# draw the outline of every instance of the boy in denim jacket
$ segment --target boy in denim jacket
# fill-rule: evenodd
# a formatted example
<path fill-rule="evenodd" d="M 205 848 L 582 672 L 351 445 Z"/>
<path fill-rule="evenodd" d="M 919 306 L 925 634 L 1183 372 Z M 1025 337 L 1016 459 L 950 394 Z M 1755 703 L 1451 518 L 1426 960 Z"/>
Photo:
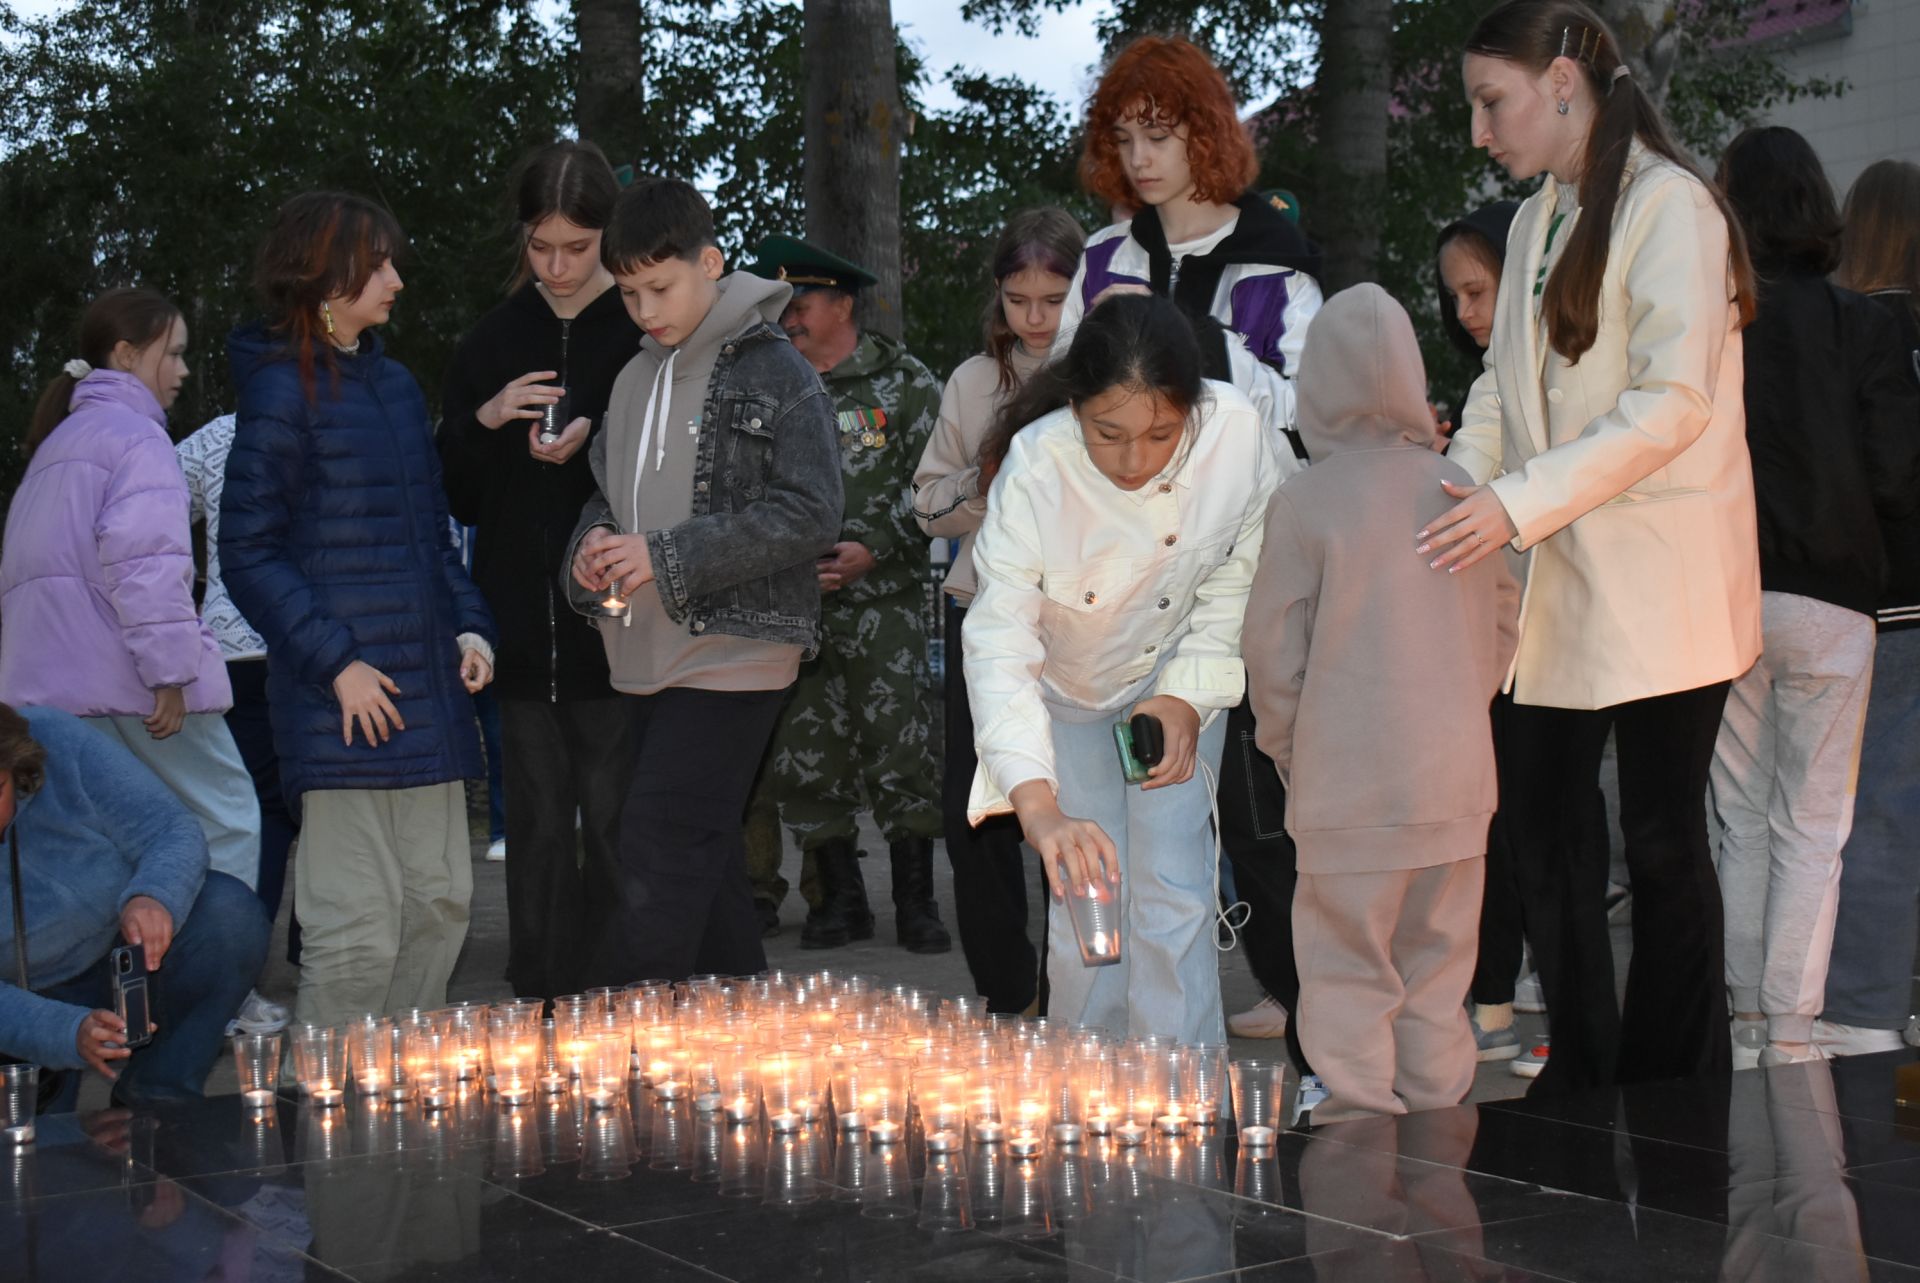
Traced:
<path fill-rule="evenodd" d="M 636 760 L 618 851 L 618 902 L 594 969 L 600 982 L 758 972 L 766 965 L 746 870 L 741 821 L 746 798 L 787 689 L 817 645 L 820 605 L 814 562 L 839 537 L 842 495 L 834 415 L 821 383 L 777 324 L 791 287 L 724 268 L 707 202 L 686 182 L 657 178 L 622 192 L 600 250 L 633 320 L 646 332 L 639 353 L 620 374 L 590 459 L 599 490 L 585 506 L 568 571 L 575 604 L 625 600 L 624 615 L 598 618 L 615 689 L 631 697 Z"/>

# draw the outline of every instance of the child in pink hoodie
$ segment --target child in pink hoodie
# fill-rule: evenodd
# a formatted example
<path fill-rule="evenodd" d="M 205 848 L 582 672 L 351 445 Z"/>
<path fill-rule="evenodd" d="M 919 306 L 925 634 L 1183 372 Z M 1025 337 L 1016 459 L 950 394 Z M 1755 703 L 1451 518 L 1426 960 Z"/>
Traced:
<path fill-rule="evenodd" d="M 1488 710 L 1514 652 L 1517 589 L 1503 558 L 1489 558 L 1455 575 L 1434 575 L 1405 536 L 1453 506 L 1440 482 L 1469 483 L 1463 469 L 1433 451 L 1424 366 L 1406 312 L 1376 285 L 1361 285 L 1333 297 L 1314 319 L 1300 365 L 1298 422 L 1314 465 L 1283 484 L 1272 503 L 1245 619 L 1244 656 L 1260 748 L 1272 757 L 1288 789 L 1287 828 L 1297 842 L 1300 873 L 1293 908 L 1301 1041 L 1329 1094 L 1312 1112 L 1315 1123 L 1457 1105 L 1472 1083 L 1476 1052 L 1463 1004 L 1474 968 L 1486 838 L 1497 795 Z"/>

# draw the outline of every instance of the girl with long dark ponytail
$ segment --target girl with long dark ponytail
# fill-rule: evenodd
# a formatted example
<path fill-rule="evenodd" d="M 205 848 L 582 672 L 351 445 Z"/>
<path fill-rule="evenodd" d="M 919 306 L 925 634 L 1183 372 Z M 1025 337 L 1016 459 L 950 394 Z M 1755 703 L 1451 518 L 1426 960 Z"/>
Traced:
<path fill-rule="evenodd" d="M 1218 766 L 1227 722 L 1216 714 L 1238 701 L 1244 680 L 1239 648 L 1241 621 L 1262 538 L 1265 508 L 1281 473 L 1276 441 L 1248 399 L 1229 385 L 1204 380 L 1200 344 L 1177 304 L 1156 295 L 1117 295 L 1096 306 L 1081 323 L 1067 352 L 1044 366 L 1003 410 L 984 456 L 1003 460 L 974 549 L 978 591 L 967 619 L 965 667 L 980 763 L 969 804 L 970 820 L 1012 811 L 1043 862 L 1055 897 L 1047 934 L 1051 1018 L 1125 1035 L 1207 1042 L 1224 1040 L 1214 936 L 1215 873 L 1207 776 Z M 1119 966 L 1085 966 L 1062 900 L 1071 887 L 1115 901 L 1123 961 Z M 1114 761 L 1112 723 L 1143 714 L 1160 720 L 1166 751 L 1139 789 L 1131 786 Z"/>
<path fill-rule="evenodd" d="M 1753 280 L 1740 229 L 1719 192 L 1685 160 L 1602 19 L 1577 0 L 1508 0 L 1482 18 L 1467 41 L 1462 71 L 1475 141 L 1516 178 L 1548 177 L 1514 218 L 1485 371 L 1475 384 L 1448 452 L 1481 484 L 1446 488 L 1460 502 L 1412 540 L 1412 551 L 1443 573 L 1509 548 L 1524 555 L 1528 584 L 1502 737 L 1501 803 L 1554 1038 L 1536 1092 L 1724 1072 L 1730 1063 L 1719 891 L 1708 847 L 1704 795 L 1727 688 L 1761 651 L 1753 482 L 1744 433 L 1741 329 L 1753 313 Z M 1604 902 L 1605 863 L 1566 821 L 1592 794 L 1609 731 L 1617 740 L 1622 828 L 1634 895 L 1634 951 L 1624 1011 L 1617 1007 Z"/>

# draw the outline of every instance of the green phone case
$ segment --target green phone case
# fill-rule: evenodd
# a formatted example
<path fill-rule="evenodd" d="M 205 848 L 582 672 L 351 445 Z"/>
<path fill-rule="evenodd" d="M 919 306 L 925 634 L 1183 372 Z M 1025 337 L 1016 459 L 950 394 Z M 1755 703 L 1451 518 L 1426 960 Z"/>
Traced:
<path fill-rule="evenodd" d="M 1122 769 L 1124 779 L 1131 784 L 1141 783 L 1149 779 L 1149 767 L 1141 762 L 1135 753 L 1130 721 L 1122 720 L 1113 724 L 1112 730 Z"/>

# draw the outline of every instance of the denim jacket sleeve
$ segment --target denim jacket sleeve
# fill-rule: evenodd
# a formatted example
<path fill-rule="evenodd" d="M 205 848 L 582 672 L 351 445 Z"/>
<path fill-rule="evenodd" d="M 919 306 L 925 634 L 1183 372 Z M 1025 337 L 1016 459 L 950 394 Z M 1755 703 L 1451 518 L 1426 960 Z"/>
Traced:
<path fill-rule="evenodd" d="M 763 393 L 773 392 L 779 406 L 772 423 L 765 486 L 735 511 L 716 506 L 674 526 L 648 532 L 649 551 L 663 608 L 674 622 L 686 619 L 693 601 L 741 583 L 766 577 L 824 554 L 838 538 L 842 517 L 843 493 L 835 416 L 825 388 L 797 352 L 784 343 L 756 345 L 732 370 Z"/>

